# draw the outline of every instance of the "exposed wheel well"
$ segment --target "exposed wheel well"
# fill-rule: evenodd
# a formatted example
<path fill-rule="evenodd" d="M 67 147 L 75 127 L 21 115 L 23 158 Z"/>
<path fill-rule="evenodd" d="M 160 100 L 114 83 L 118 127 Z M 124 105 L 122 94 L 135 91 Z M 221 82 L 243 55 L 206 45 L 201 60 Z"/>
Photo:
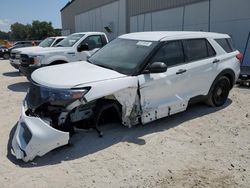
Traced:
<path fill-rule="evenodd" d="M 121 121 L 121 117 L 122 107 L 118 101 L 109 99 L 99 99 L 97 102 L 95 109 L 95 117 L 97 121 L 101 121 L 96 123 L 101 124 L 102 124 L 114 122 L 119 122 Z"/>
<path fill-rule="evenodd" d="M 55 61 L 49 64 L 49 65 L 53 66 L 51 65 L 56 65 L 68 63 L 68 62 L 61 60 L 57 60 L 59 61 Z"/>

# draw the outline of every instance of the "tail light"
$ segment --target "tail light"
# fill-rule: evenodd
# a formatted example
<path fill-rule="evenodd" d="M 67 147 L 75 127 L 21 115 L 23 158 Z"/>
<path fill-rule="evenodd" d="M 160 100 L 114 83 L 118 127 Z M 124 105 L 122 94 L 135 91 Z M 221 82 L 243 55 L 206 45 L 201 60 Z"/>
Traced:
<path fill-rule="evenodd" d="M 242 63 L 243 61 L 243 55 L 240 53 L 236 55 L 236 57 L 239 61 L 239 63 Z"/>

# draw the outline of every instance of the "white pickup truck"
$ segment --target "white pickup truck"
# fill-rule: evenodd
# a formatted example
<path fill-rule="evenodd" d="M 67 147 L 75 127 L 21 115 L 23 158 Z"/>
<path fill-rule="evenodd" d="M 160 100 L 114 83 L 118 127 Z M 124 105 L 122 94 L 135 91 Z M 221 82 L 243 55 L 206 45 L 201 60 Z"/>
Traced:
<path fill-rule="evenodd" d="M 37 69 L 45 66 L 62 64 L 72 62 L 85 60 L 98 50 L 108 43 L 108 39 L 105 33 L 99 32 L 84 32 L 80 33 L 75 33 L 69 36 L 63 40 L 54 47 L 41 49 L 41 50 L 28 53 L 22 53 L 20 56 L 20 63 L 19 71 L 23 74 L 28 78 L 30 78 L 32 72 Z"/>
<path fill-rule="evenodd" d="M 44 48 L 53 47 L 63 40 L 63 39 L 67 37 L 63 36 L 59 36 L 57 37 L 49 37 L 43 40 L 38 46 L 28 47 L 18 48 L 11 50 L 10 57 L 10 63 L 14 68 L 19 69 L 20 63 L 20 54 L 23 53 L 27 53 L 32 52 L 39 51 Z"/>

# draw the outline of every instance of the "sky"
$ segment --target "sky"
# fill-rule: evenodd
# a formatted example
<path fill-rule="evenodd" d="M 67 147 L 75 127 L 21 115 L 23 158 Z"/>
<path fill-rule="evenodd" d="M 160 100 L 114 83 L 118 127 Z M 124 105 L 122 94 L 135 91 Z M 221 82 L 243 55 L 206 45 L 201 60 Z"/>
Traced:
<path fill-rule="evenodd" d="M 56 28 L 61 28 L 61 18 L 60 9 L 64 7 L 67 3 L 70 0 L 0 0 L 0 30 L 3 31 L 9 31 L 10 27 L 10 25 L 16 22 L 22 23 L 23 24 L 27 24 L 27 23 L 31 24 L 33 20 L 45 21 L 52 22 L 53 27 Z"/>

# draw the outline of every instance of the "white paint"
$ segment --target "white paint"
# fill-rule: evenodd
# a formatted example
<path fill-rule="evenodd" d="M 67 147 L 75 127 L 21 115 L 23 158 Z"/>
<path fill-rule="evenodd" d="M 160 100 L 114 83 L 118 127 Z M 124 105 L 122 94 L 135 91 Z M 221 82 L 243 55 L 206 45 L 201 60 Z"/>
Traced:
<path fill-rule="evenodd" d="M 89 51 L 85 51 L 79 52 L 77 51 L 77 47 L 87 38 L 90 36 L 97 35 L 105 35 L 107 42 L 108 40 L 105 34 L 101 32 L 86 32 L 80 34 L 84 34 L 84 36 L 77 42 L 71 47 L 59 47 L 43 48 L 39 50 L 35 51 L 28 51 L 27 53 L 23 53 L 25 54 L 32 57 L 36 56 L 40 56 L 40 65 L 48 65 L 56 61 L 74 62 L 77 61 L 85 60 L 90 56 L 96 51 L 96 49 Z M 79 33 L 75 33 L 75 34 L 79 34 Z"/>
<path fill-rule="evenodd" d="M 21 115 L 15 134 L 12 141 L 12 154 L 14 154 L 15 155 L 17 159 L 21 159 L 26 162 L 31 161 L 37 156 L 42 156 L 56 148 L 68 144 L 69 138 L 69 133 L 59 131 L 51 127 L 46 121 L 36 117 L 30 117 L 26 116 L 24 107 L 23 105 Z M 23 138 L 23 132 L 24 130 L 21 125 L 22 122 L 24 122 L 31 133 L 32 137 L 29 143 L 27 145 L 25 142 Z M 25 151 L 26 155 L 25 157 L 24 153 Z"/>

